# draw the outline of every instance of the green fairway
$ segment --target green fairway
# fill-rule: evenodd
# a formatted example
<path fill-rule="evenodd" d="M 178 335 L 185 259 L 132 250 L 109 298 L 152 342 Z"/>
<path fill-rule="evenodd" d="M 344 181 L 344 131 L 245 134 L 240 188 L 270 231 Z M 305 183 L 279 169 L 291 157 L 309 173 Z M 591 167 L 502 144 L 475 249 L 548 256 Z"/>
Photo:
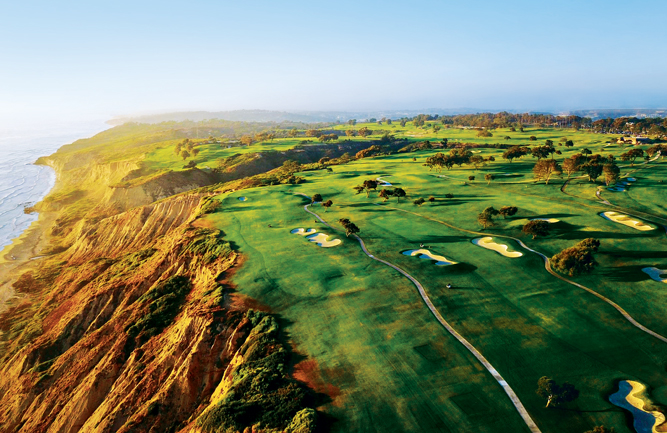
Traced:
<path fill-rule="evenodd" d="M 364 159 L 333 168 L 333 174 L 323 170 L 298 173 L 308 181 L 298 186 L 285 185 L 247 190 L 219 197 L 223 203 L 220 211 L 208 217 L 247 259 L 233 279 L 241 294 L 260 300 L 290 324 L 288 328 L 297 352 L 318 364 L 311 379 L 322 389 L 329 389 L 333 401 L 322 408 L 338 418 L 333 431 L 458 431 L 505 432 L 528 430 L 500 386 L 464 348 L 438 324 L 409 280 L 394 270 L 365 256 L 356 240 L 346 237 L 336 220 L 346 217 L 358 225 L 369 252 L 404 269 L 420 282 L 443 317 L 487 358 L 508 382 L 543 432 L 584 431 L 602 423 L 628 432 L 624 414 L 606 400 L 619 379 L 636 379 L 652 387 L 658 403 L 667 404 L 667 379 L 664 374 L 667 345 L 634 327 L 608 304 L 590 294 L 547 273 L 542 258 L 495 234 L 517 237 L 549 257 L 587 237 L 600 238 L 599 267 L 591 275 L 574 279 L 617 303 L 642 324 L 666 336 L 664 284 L 653 281 L 640 269 L 645 266 L 667 267 L 662 226 L 646 233 L 602 218 L 598 213 L 614 209 L 595 198 L 596 187 L 581 178 L 570 182 L 563 193 L 564 179 L 536 185 L 532 178 L 532 157 L 510 163 L 501 159 L 501 149 L 481 149 L 484 156 L 495 155 L 496 161 L 478 170 L 468 166 L 436 173 L 421 165 L 431 151 Z M 535 395 L 536 382 L 542 375 L 573 383 L 582 392 L 569 411 L 544 409 L 545 402 Z M 408 197 L 383 202 L 375 192 L 355 195 L 351 187 L 378 177 L 407 191 Z M 659 182 L 643 181 L 666 167 L 658 160 L 635 174 L 639 180 L 629 190 L 642 197 L 663 193 Z M 497 219 L 498 226 L 483 231 L 475 217 L 487 206 L 501 207 L 508 205 L 517 206 L 520 212 L 506 220 Z M 550 236 L 533 240 L 520 229 L 530 218 L 555 218 Z M 297 228 L 314 229 L 342 240 L 339 246 L 323 248 L 290 231 Z M 310 208 L 337 229 L 335 233 L 302 209 L 310 201 L 296 194 L 319 194 L 335 203 L 328 211 L 316 204 Z M 513 259 L 471 243 L 480 236 L 480 232 L 524 255 Z M 437 267 L 433 261 L 400 254 L 404 250 L 420 248 L 420 244 L 458 264 Z M 602 145 L 604 136 L 569 131 L 565 136 L 575 140 L 575 150 L 563 151 L 561 158 L 586 146 Z M 483 179 L 487 172 L 511 174 L 497 177 L 488 185 Z M 435 197 L 435 202 L 414 206 L 413 199 Z M 540 135 L 557 141 L 560 132 L 551 130 Z M 613 192 L 603 190 L 603 196 L 615 204 Z M 459 132 L 466 141 L 474 131 Z M 645 202 L 646 212 L 659 210 Z M 448 129 L 437 135 L 453 137 Z"/>

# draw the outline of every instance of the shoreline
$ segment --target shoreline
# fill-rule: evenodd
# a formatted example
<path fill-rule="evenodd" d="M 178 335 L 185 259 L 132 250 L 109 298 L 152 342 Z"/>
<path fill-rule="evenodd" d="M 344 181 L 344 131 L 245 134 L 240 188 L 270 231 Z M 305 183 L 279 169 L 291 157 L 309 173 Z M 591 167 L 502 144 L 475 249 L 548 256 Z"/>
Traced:
<path fill-rule="evenodd" d="M 20 274 L 33 268 L 40 263 L 40 260 L 32 259 L 39 256 L 41 251 L 48 246 L 49 242 L 48 231 L 57 217 L 52 212 L 40 212 L 37 220 L 32 222 L 28 228 L 21 233 L 18 237 L 13 239 L 11 244 L 4 247 L 0 252 L 0 313 L 4 312 L 8 307 L 12 300 L 16 298 L 16 294 L 12 286 L 12 284 Z M 13 255 L 16 259 L 11 259 Z"/>

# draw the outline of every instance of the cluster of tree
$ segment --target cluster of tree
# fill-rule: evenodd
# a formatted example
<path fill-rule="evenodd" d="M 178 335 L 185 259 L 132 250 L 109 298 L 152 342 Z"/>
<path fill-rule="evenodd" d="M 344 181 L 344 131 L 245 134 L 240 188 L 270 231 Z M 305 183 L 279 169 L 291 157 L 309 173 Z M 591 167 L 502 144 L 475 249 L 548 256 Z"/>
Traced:
<path fill-rule="evenodd" d="M 385 202 L 391 197 L 396 197 L 397 199 L 397 203 L 399 202 L 401 197 L 405 197 L 407 195 L 405 191 L 401 188 L 395 188 L 391 190 L 385 189 L 384 188 L 379 192 L 378 196 L 383 199 L 384 203 Z"/>
<path fill-rule="evenodd" d="M 520 146 L 513 146 L 508 149 L 503 153 L 502 157 L 510 161 L 510 163 L 515 159 L 519 159 L 526 155 L 530 154 L 530 150 L 528 147 Z"/>
<path fill-rule="evenodd" d="M 592 125 L 593 130 L 600 133 L 627 133 L 648 135 L 658 137 L 664 137 L 667 133 L 667 118 L 660 118 L 656 117 L 652 118 L 620 117 L 615 119 L 611 118 L 595 120 Z"/>
<path fill-rule="evenodd" d="M 659 151 L 661 156 L 663 159 L 667 154 L 667 145 L 665 145 L 657 144 L 647 149 L 646 152 L 649 157 L 654 157 L 652 156 L 656 155 Z"/>
<path fill-rule="evenodd" d="M 522 129 L 524 125 L 551 125 L 561 127 L 570 127 L 575 128 L 588 127 L 592 124 L 592 120 L 588 118 L 576 116 L 557 116 L 549 114 L 522 113 L 518 114 L 503 112 L 497 113 L 484 113 L 468 114 L 448 116 L 429 116 L 428 120 L 440 120 L 443 125 L 448 125 L 491 128 L 509 128 Z"/>
<path fill-rule="evenodd" d="M 322 134 L 318 137 L 319 141 L 323 142 L 324 143 L 330 141 L 335 141 L 339 138 L 337 134 L 333 133 L 329 134 Z"/>
<path fill-rule="evenodd" d="M 568 178 L 574 173 L 581 172 L 589 177 L 589 181 L 595 182 L 598 177 L 604 173 L 605 177 L 605 183 L 608 185 L 617 181 L 620 175 L 620 170 L 615 162 L 615 158 L 611 154 L 605 157 L 598 154 L 592 155 L 590 150 L 584 148 L 581 153 L 574 154 L 570 157 L 563 160 L 562 166 L 562 170 L 568 174 Z"/>
<path fill-rule="evenodd" d="M 640 148 L 633 148 L 622 154 L 621 153 L 620 157 L 622 161 L 629 161 L 631 162 L 631 166 L 633 166 L 636 159 L 644 156 L 644 151 Z"/>
<path fill-rule="evenodd" d="M 514 206 L 503 206 L 498 210 L 491 206 L 486 208 L 478 215 L 477 219 L 479 224 L 485 229 L 496 225 L 493 219 L 496 216 L 501 215 L 505 219 L 509 216 L 514 216 L 518 212 L 518 208 Z"/>
<path fill-rule="evenodd" d="M 547 400 L 546 406 L 547 408 L 551 405 L 556 406 L 573 401 L 579 397 L 579 392 L 575 387 L 575 386 L 565 381 L 561 386 L 554 380 L 545 376 L 543 376 L 538 380 L 536 394 L 542 398 Z"/>
<path fill-rule="evenodd" d="M 587 238 L 572 247 L 565 249 L 551 258 L 552 266 L 557 270 L 570 276 L 574 276 L 586 273 L 590 273 L 598 264 L 594 258 L 593 253 L 597 252 L 600 245 L 600 241 L 593 238 Z"/>
<path fill-rule="evenodd" d="M 532 235 L 532 238 L 535 239 L 539 236 L 543 237 L 548 235 L 550 230 L 550 223 L 546 221 L 542 220 L 533 220 L 528 222 L 523 226 L 522 231 L 527 234 Z"/>
<path fill-rule="evenodd" d="M 355 157 L 356 159 L 360 159 L 368 157 L 376 156 L 383 152 L 383 149 L 378 145 L 373 145 L 368 148 L 362 150 L 356 153 Z"/>
<path fill-rule="evenodd" d="M 558 175 L 562 173 L 562 169 L 560 165 L 556 160 L 552 159 L 539 159 L 533 168 L 534 176 L 536 180 L 544 180 L 547 185 L 552 175 Z"/>
<path fill-rule="evenodd" d="M 175 149 L 175 154 L 179 156 L 184 160 L 188 158 L 197 156 L 200 152 L 200 149 L 195 149 L 195 142 L 189 139 L 184 139 L 183 141 L 176 144 Z"/>
<path fill-rule="evenodd" d="M 494 135 L 489 131 L 484 129 L 477 131 L 477 137 L 491 137 Z"/>
<path fill-rule="evenodd" d="M 352 222 L 349 219 L 345 218 L 341 218 L 338 222 L 342 225 L 346 232 L 346 236 L 348 237 L 351 235 L 355 235 L 360 232 L 360 229 Z"/>
<path fill-rule="evenodd" d="M 370 179 L 371 180 L 366 180 L 360 185 L 353 187 L 357 194 L 359 194 L 363 192 L 366 192 L 368 198 L 371 191 L 377 191 L 378 182 L 376 180 Z"/>
<path fill-rule="evenodd" d="M 454 165 L 458 165 L 460 167 L 465 164 L 473 163 L 477 167 L 485 161 L 483 157 L 479 156 L 473 160 L 473 153 L 465 147 L 460 148 L 451 149 L 448 155 L 441 153 L 440 152 L 427 158 L 425 163 L 422 165 L 429 167 L 429 170 L 436 169 L 439 173 L 444 168 L 451 169 Z"/>

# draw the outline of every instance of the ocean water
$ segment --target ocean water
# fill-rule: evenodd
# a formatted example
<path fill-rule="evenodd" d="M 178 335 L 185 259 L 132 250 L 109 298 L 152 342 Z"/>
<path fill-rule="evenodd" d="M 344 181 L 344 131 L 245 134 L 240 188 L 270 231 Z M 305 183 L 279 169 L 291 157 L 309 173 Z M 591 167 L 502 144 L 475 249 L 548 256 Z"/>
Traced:
<path fill-rule="evenodd" d="M 55 172 L 49 167 L 32 164 L 41 156 L 50 155 L 63 145 L 70 143 L 80 138 L 89 137 L 109 127 L 101 121 L 88 121 L 86 122 L 62 124 L 34 128 L 20 127 L 0 127 L 0 250 L 7 246 L 37 219 L 37 213 L 25 214 L 24 209 L 40 201 L 54 186 L 56 179 Z"/>

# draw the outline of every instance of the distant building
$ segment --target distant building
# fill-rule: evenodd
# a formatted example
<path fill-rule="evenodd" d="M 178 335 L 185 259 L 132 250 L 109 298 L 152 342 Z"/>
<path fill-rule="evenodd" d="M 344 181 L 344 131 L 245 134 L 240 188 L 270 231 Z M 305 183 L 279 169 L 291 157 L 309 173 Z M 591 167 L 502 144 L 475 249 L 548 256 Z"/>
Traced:
<path fill-rule="evenodd" d="M 636 137 L 619 137 L 617 141 L 618 144 L 631 144 L 636 145 L 641 144 L 645 144 L 649 142 L 649 138 L 647 137 L 638 137 L 634 136 Z"/>

